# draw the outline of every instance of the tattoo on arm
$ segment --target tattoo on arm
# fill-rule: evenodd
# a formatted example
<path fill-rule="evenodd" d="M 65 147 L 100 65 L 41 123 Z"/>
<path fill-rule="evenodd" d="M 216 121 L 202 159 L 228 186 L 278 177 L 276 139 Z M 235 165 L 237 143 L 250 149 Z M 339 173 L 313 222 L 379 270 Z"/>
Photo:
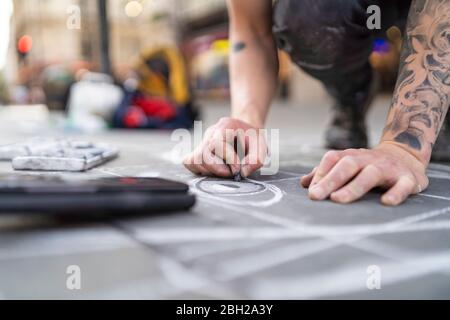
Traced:
<path fill-rule="evenodd" d="M 414 0 L 410 11 L 402 56 L 399 76 L 393 101 L 384 134 L 385 139 L 404 144 L 415 150 L 429 154 L 440 130 L 450 103 L 450 0 Z"/>
<path fill-rule="evenodd" d="M 246 44 L 243 42 L 238 42 L 233 45 L 233 52 L 237 53 L 245 49 L 246 48 Z"/>

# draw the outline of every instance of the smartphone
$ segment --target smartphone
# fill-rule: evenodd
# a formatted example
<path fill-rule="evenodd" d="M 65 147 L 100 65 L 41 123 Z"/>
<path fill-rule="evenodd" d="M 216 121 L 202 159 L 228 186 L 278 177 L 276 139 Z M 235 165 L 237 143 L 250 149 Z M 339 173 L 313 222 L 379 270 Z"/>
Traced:
<path fill-rule="evenodd" d="M 195 196 L 189 193 L 188 184 L 157 178 L 112 177 L 89 180 L 67 180 L 53 176 L 35 175 L 0 175 L 0 214 L 15 213 L 24 213 L 75 214 L 80 215 L 102 213 L 139 213 L 137 214 L 189 210 L 195 203 Z"/>

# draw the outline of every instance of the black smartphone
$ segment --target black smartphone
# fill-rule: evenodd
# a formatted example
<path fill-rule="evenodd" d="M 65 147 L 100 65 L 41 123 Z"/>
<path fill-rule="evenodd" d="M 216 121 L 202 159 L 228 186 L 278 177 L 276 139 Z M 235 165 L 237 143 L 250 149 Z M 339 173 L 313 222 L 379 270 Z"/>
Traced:
<path fill-rule="evenodd" d="M 135 213 L 139 214 L 188 210 L 195 204 L 195 196 L 189 193 L 188 184 L 157 178 L 112 177 L 89 180 L 68 180 L 52 176 L 36 175 L 0 175 L 0 213 L 46 213 L 86 215 L 100 213 Z"/>

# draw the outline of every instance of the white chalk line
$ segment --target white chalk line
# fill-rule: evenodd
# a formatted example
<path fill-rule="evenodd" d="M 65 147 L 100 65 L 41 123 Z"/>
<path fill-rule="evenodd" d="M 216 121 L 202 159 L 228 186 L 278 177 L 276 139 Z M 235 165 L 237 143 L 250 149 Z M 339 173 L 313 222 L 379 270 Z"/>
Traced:
<path fill-rule="evenodd" d="M 441 179 L 446 180 L 450 180 L 450 176 L 448 174 L 446 175 L 442 175 L 434 173 L 429 173 L 427 174 L 429 178 Z"/>
<path fill-rule="evenodd" d="M 298 243 L 287 245 L 270 250 L 241 257 L 224 261 L 219 266 L 217 270 L 218 274 L 217 279 L 224 282 L 254 274 L 258 272 L 290 262 L 339 246 L 340 243 L 329 242 L 324 240 L 314 240 L 314 241 L 298 244 Z"/>
<path fill-rule="evenodd" d="M 61 246 L 56 248 L 44 248 L 40 250 L 35 250 L 34 248 L 25 250 L 13 250 L 15 251 L 0 249 L 0 261 L 5 261 L 14 260 L 35 258 L 52 257 L 59 257 L 63 256 L 88 254 L 90 253 L 107 252 L 124 249 L 131 249 L 136 248 L 131 244 L 128 243 L 114 242 L 91 245 L 96 242 L 94 239 L 88 245 L 76 247 L 65 246 Z"/>
<path fill-rule="evenodd" d="M 199 272 L 195 270 L 186 268 L 182 263 L 173 258 L 161 253 L 153 248 L 147 243 L 144 242 L 135 235 L 127 227 L 123 226 L 120 223 L 115 225 L 116 229 L 128 236 L 137 244 L 144 248 L 150 250 L 157 255 L 159 264 L 159 270 L 164 274 L 164 278 L 174 287 L 180 289 L 175 295 L 180 295 L 187 292 L 189 293 L 193 291 L 202 292 L 204 288 L 208 289 L 207 294 L 214 298 L 214 297 L 222 299 L 227 298 L 227 295 L 220 294 L 225 291 L 229 291 L 228 298 L 237 296 L 234 292 L 221 286 L 209 279 Z"/>
<path fill-rule="evenodd" d="M 277 258 L 277 253 L 266 252 L 263 260 L 258 256 L 250 255 L 244 259 L 246 261 L 240 265 L 241 267 L 229 263 L 230 266 L 228 270 L 232 271 L 222 271 L 226 274 L 219 276 L 221 280 L 230 280 L 272 267 L 274 267 L 280 264 L 299 258 L 290 249 L 287 257 L 279 256 Z M 406 225 L 396 222 L 397 227 L 396 230 L 389 228 L 385 229 L 384 231 L 391 232 L 399 232 L 399 229 L 407 227 L 409 223 L 412 223 L 421 219 L 429 218 L 433 215 L 429 213 L 425 215 L 418 215 L 415 217 L 409 217 L 406 219 L 401 219 L 398 221 L 403 221 Z M 349 244 L 348 241 L 340 241 L 336 238 L 321 234 L 318 236 L 321 236 L 332 241 L 330 248 L 343 244 Z M 358 234 L 359 238 L 356 238 L 351 241 L 356 241 L 370 235 L 371 234 Z M 343 236 L 347 239 L 349 239 L 349 233 L 347 231 Z M 269 261 L 267 264 L 261 263 L 261 261 Z M 319 252 L 321 251 L 319 250 L 315 252 L 308 252 L 311 254 Z M 236 263 L 243 258 L 236 259 Z M 448 212 L 446 211 L 439 211 L 439 213 Z M 438 215 L 438 212 L 434 213 Z M 383 231 L 383 229 L 379 230 Z"/>
<path fill-rule="evenodd" d="M 107 175 L 111 175 L 111 176 L 123 178 L 124 176 L 117 173 L 112 172 L 105 169 L 101 169 L 97 168 L 98 169 L 93 169 L 93 171 L 105 174 Z"/>
<path fill-rule="evenodd" d="M 289 181 L 296 180 L 300 181 L 300 180 L 302 176 L 298 176 L 298 177 L 285 178 L 273 180 L 267 181 L 265 182 L 268 183 L 280 182 Z"/>
<path fill-rule="evenodd" d="M 232 204 L 222 204 L 223 206 L 240 213 L 248 215 L 263 221 L 267 222 L 289 229 L 304 233 L 309 235 L 327 238 L 340 237 L 338 236 L 361 235 L 366 236 L 395 231 L 403 226 L 445 214 L 450 213 L 450 206 L 445 208 L 410 216 L 397 220 L 386 223 L 374 225 L 338 226 L 328 226 L 324 225 L 315 226 L 302 224 L 295 220 L 266 213 L 236 206 L 232 206 Z M 218 204 L 209 198 L 202 198 L 202 200 L 216 205 Z"/>
<path fill-rule="evenodd" d="M 366 286 L 367 277 L 366 270 L 369 264 L 361 262 L 359 266 L 349 267 L 345 266 L 328 273 L 323 273 L 315 275 L 309 275 L 302 278 L 296 277 L 270 279 L 258 279 L 258 282 L 250 285 L 249 291 L 253 299 L 309 299 L 329 297 L 334 297 L 348 293 L 368 290 Z M 382 271 L 382 287 L 400 282 L 442 270 L 450 265 L 450 252 L 444 252 L 446 253 L 423 256 L 416 259 L 410 259 L 403 264 L 393 263 L 385 263 L 379 265 Z"/>
<path fill-rule="evenodd" d="M 366 238 L 366 239 L 349 244 L 351 246 L 370 253 L 374 254 L 402 263 L 406 260 L 416 259 L 421 257 L 423 254 L 423 252 L 415 252 L 411 250 L 397 247 L 398 246 L 384 244 L 380 241 L 374 241 L 376 240 Z M 441 270 L 441 273 L 445 274 L 446 276 L 450 275 L 450 265 L 445 270 Z"/>
<path fill-rule="evenodd" d="M 324 234 L 304 233 L 300 233 L 294 230 L 288 230 L 276 227 L 221 227 L 217 228 L 170 228 L 150 230 L 136 230 L 135 235 L 144 241 L 155 245 L 166 244 L 172 244 L 188 242 L 217 241 L 258 240 L 274 240 L 303 239 L 315 237 L 324 237 Z M 450 221 L 436 221 L 432 222 L 423 222 L 411 225 L 402 226 L 394 230 L 388 230 L 385 232 L 380 232 L 368 234 L 364 234 L 364 236 L 380 235 L 385 234 L 443 230 L 450 230 Z M 352 234 L 342 234 L 339 236 L 347 239 L 352 238 Z M 336 241 L 338 236 L 333 236 L 331 240 Z M 359 236 L 355 236 L 354 240 L 360 239 Z"/>
<path fill-rule="evenodd" d="M 373 239 L 366 238 L 349 244 L 351 246 L 356 247 L 369 252 L 391 259 L 395 261 L 403 262 L 403 260 L 414 258 L 418 258 L 421 254 L 420 252 L 416 252 L 409 249 L 401 248 L 394 245 L 388 245 L 380 241 L 373 240 Z M 450 221 L 446 220 L 438 220 L 436 221 L 426 221 L 415 224 L 415 231 L 425 231 L 446 230 L 450 230 Z M 446 275 L 450 275 L 450 265 L 448 270 L 443 270 Z"/>
<path fill-rule="evenodd" d="M 279 170 L 279 173 L 286 174 L 294 176 L 293 178 L 305 175 L 308 173 L 303 174 L 301 173 L 296 173 L 288 171 L 283 170 Z M 308 171 L 308 169 L 305 170 Z"/>
<path fill-rule="evenodd" d="M 237 278 L 253 274 L 257 272 L 305 257 L 309 255 L 315 254 L 325 250 L 331 249 L 340 245 L 347 245 L 352 246 L 365 237 L 363 237 L 353 239 L 350 241 L 336 241 L 332 242 L 316 241 L 311 245 L 311 243 L 296 244 L 274 249 L 257 254 L 251 253 L 242 258 L 235 258 L 235 259 L 222 262 L 219 269 L 224 274 L 219 277 L 219 281 L 230 281 Z M 450 230 L 450 222 L 442 229 Z M 428 230 L 428 228 L 423 228 L 423 230 Z M 435 227 L 437 223 L 432 226 L 430 227 Z"/>
<path fill-rule="evenodd" d="M 431 163 L 430 165 L 430 169 L 436 171 L 442 170 L 443 171 L 447 173 L 450 173 L 450 166 L 442 164 L 435 163 Z"/>
<path fill-rule="evenodd" d="M 255 180 L 247 179 L 248 181 L 262 186 L 273 194 L 273 197 L 267 200 L 251 201 L 241 199 L 237 200 L 224 196 L 210 194 L 203 191 L 197 188 L 197 184 L 208 178 L 199 178 L 189 182 L 192 187 L 192 192 L 196 194 L 204 199 L 210 199 L 214 200 L 217 206 L 217 202 L 227 203 L 237 205 L 248 205 L 254 207 L 268 207 L 280 202 L 284 195 L 283 191 L 277 187 L 273 185 Z M 259 194 L 264 192 L 264 190 L 256 193 Z"/>
<path fill-rule="evenodd" d="M 204 276 L 186 268 L 180 263 L 173 259 L 163 258 L 160 270 L 164 273 L 166 279 L 172 284 L 172 286 L 180 288 L 182 292 L 198 291 L 202 289 L 200 288 L 211 287 L 216 289 L 211 291 L 217 294 L 208 293 L 214 297 L 223 298 L 223 296 L 218 293 L 225 290 L 223 287 L 206 278 Z"/>
<path fill-rule="evenodd" d="M 202 244 L 202 246 L 193 248 L 185 249 L 179 252 L 179 259 L 183 262 L 187 262 L 198 259 L 206 258 L 213 255 L 221 254 L 229 252 L 234 252 L 240 250 L 244 250 L 255 249 L 272 243 L 272 240 L 259 240 L 256 242 L 245 242 L 241 241 L 221 243 L 222 244 L 226 244 L 226 246 L 211 245 L 211 243 Z"/>
<path fill-rule="evenodd" d="M 194 291 L 198 294 L 204 294 L 210 298 L 219 299 L 229 299 L 236 297 L 236 293 L 225 287 L 209 280 L 203 276 L 195 273 L 185 267 L 176 261 L 165 257 L 158 254 L 159 270 L 162 274 L 161 276 L 149 277 L 129 282 L 112 287 L 105 288 L 87 296 L 88 299 L 160 299 L 180 298 L 183 294 L 187 294 Z"/>
<path fill-rule="evenodd" d="M 282 252 L 286 252 L 286 256 L 279 256 L 270 252 L 263 253 L 265 257 L 263 260 L 259 255 L 251 255 L 243 262 L 239 263 L 240 258 L 233 262 L 228 262 L 222 269 L 223 274 L 218 276 L 221 281 L 230 280 L 272 267 L 290 261 L 300 258 L 305 255 L 302 250 L 297 254 L 293 253 L 292 248 Z M 296 237 L 325 236 L 330 236 L 334 237 L 338 235 L 348 238 L 349 232 L 347 231 L 336 233 L 335 226 L 326 227 L 333 232 L 324 235 L 322 227 L 319 234 L 312 232 L 311 228 L 302 225 L 300 231 L 309 231 L 305 234 L 298 234 L 298 222 L 288 219 L 281 219 L 270 215 L 268 220 L 266 214 L 258 212 L 245 210 L 240 210 L 230 205 L 225 205 L 225 207 L 231 207 L 231 209 L 242 213 L 255 215 L 259 218 L 263 215 L 263 220 L 270 222 L 274 222 L 288 228 L 296 230 L 295 234 L 291 232 L 286 235 L 286 231 L 270 230 L 266 228 L 260 229 L 256 232 L 266 238 L 269 236 L 278 238 L 281 236 Z M 421 229 L 448 229 L 448 226 L 440 224 L 430 224 L 426 227 L 408 226 L 408 224 L 416 222 L 449 212 L 450 207 L 443 210 L 439 210 L 401 219 L 388 224 L 376 232 L 373 230 L 368 233 L 357 232 L 358 235 L 368 236 L 374 234 L 408 231 L 415 231 Z M 223 229 L 217 233 L 214 237 L 223 239 L 232 236 L 245 237 L 249 235 L 248 230 L 233 229 L 232 231 Z M 199 234 L 190 230 L 185 230 L 185 236 L 192 241 L 192 234 Z M 202 234 L 206 237 L 210 239 L 215 232 L 214 229 Z M 344 243 L 327 243 L 325 247 L 333 247 Z M 321 251 L 311 251 L 305 249 L 307 254 L 313 254 Z M 179 230 L 175 230 L 172 234 L 182 234 Z M 260 261 L 270 261 L 266 264 L 261 264 Z M 344 230 L 354 229 L 355 227 L 347 228 Z M 216 202 L 209 200 L 212 204 L 216 204 Z M 318 228 L 312 227 L 313 230 Z"/>
<path fill-rule="evenodd" d="M 304 238 L 306 235 L 300 235 L 296 232 L 283 229 L 276 227 L 252 227 L 248 228 L 238 227 L 219 227 L 217 228 L 174 228 L 158 230 L 144 230 L 146 231 L 139 230 L 135 232 L 136 236 L 145 241 L 154 244 L 164 244 L 188 242 L 213 241 L 248 240 L 266 240 L 264 239 L 272 240 L 272 239 L 276 240 L 294 238 Z"/>
<path fill-rule="evenodd" d="M 423 193 L 419 193 L 421 194 L 417 194 L 420 196 L 432 198 L 437 199 L 450 201 L 450 197 L 440 196 Z"/>

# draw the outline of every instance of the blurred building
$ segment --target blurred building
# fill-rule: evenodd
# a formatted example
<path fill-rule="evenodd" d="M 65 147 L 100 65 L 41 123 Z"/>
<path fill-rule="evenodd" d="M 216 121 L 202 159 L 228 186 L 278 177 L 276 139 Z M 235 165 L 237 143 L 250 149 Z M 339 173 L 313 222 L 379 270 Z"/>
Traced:
<path fill-rule="evenodd" d="M 29 35 L 33 41 L 32 49 L 29 54 L 29 59 L 38 62 L 71 61 L 79 59 L 83 56 L 81 41 L 82 33 L 88 30 L 78 29 L 68 29 L 67 25 L 68 9 L 74 4 L 78 5 L 77 1 L 69 0 L 30 0 L 26 1 L 20 0 L 14 0 L 14 5 L 13 22 L 15 31 L 15 35 L 12 39 L 12 45 L 16 45 L 18 40 L 25 35 Z"/>
<path fill-rule="evenodd" d="M 100 52 L 98 18 L 98 2 L 94 0 L 14 0 L 14 11 L 12 19 L 12 33 L 9 60 L 9 75 L 21 73 L 22 69 L 27 68 L 26 74 L 35 74 L 45 66 L 52 64 L 70 64 L 86 61 L 94 69 L 100 66 Z M 212 33 L 213 38 L 227 38 L 227 16 L 225 0 L 108 0 L 108 9 L 110 32 L 110 55 L 113 68 L 117 73 L 126 72 L 136 59 L 142 50 L 156 46 L 176 44 L 188 48 L 204 45 L 196 40 Z M 17 43 L 25 34 L 32 39 L 32 48 L 25 58 L 17 52 Z M 79 8 L 80 28 L 70 27 L 71 20 L 76 13 L 74 9 Z M 197 49 L 186 52 L 188 56 L 196 53 Z M 22 82 L 23 75 L 14 77 Z"/>
<path fill-rule="evenodd" d="M 111 56 L 112 63 L 116 68 L 127 67 L 134 63 L 142 50 L 149 47 L 165 45 L 173 45 L 178 42 L 176 21 L 174 15 L 175 7 L 174 5 L 175 1 L 169 0 L 155 0 L 133 1 L 136 3 L 140 3 L 140 7 L 134 9 L 134 12 L 128 9 L 126 5 L 132 1 L 122 0 L 108 0 L 109 9 Z"/>
<path fill-rule="evenodd" d="M 88 61 L 95 65 L 99 65 L 100 56 L 97 1 L 91 0 L 14 0 L 14 12 L 12 20 L 12 27 L 13 33 L 9 61 L 17 61 L 15 54 L 17 43 L 22 36 L 26 35 L 30 36 L 33 42 L 33 46 L 27 57 L 29 61 L 35 64 L 65 63 L 82 60 Z M 145 0 L 138 2 L 143 6 L 136 16 L 129 16 L 126 10 L 129 0 L 108 0 L 108 10 L 110 30 L 110 48 L 112 61 L 114 66 L 129 65 L 138 54 L 141 49 L 158 44 L 173 44 L 177 41 L 176 20 L 175 14 L 177 1 L 163 0 Z M 72 8 L 78 6 L 80 14 L 80 28 L 70 28 L 68 25 L 71 15 L 75 14 Z"/>

